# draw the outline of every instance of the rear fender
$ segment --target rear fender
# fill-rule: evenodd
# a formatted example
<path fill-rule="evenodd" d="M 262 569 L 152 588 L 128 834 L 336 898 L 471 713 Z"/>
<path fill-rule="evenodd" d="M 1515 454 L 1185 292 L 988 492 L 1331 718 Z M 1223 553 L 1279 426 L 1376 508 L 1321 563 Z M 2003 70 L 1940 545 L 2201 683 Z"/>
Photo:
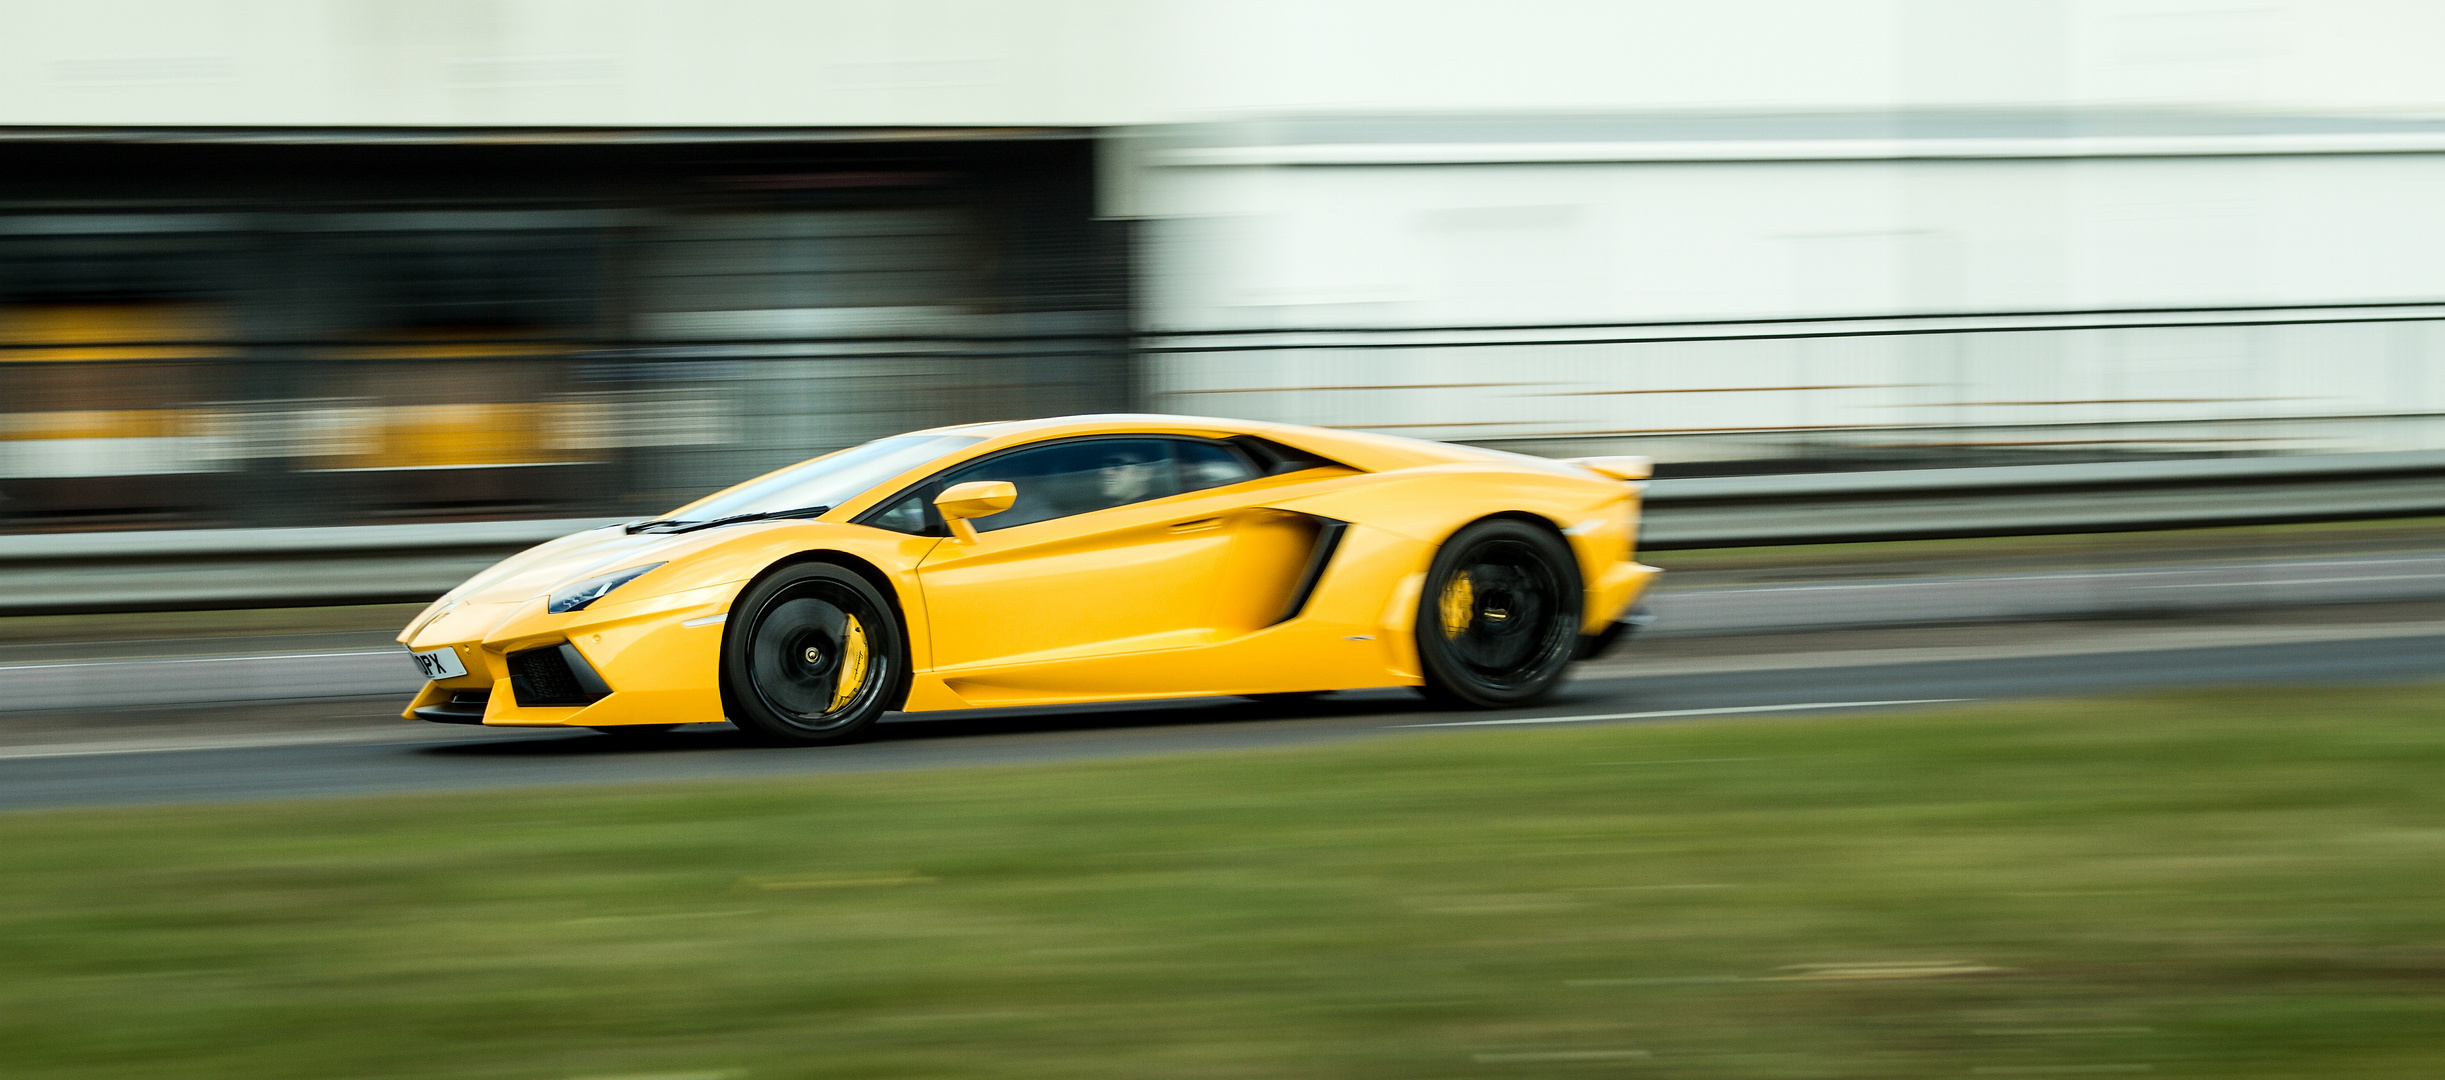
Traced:
<path fill-rule="evenodd" d="M 1591 475 L 1574 476 L 1556 471 L 1471 463 L 1427 467 L 1376 476 L 1374 482 L 1271 505 L 1284 509 L 1362 523 L 1437 547 L 1467 524 L 1492 516 L 1526 514 L 1560 532 L 1573 551 L 1584 587 L 1582 634 L 1600 631 L 1635 598 L 1651 570 L 1641 573 L 1630 560 L 1639 494 L 1630 486 Z"/>

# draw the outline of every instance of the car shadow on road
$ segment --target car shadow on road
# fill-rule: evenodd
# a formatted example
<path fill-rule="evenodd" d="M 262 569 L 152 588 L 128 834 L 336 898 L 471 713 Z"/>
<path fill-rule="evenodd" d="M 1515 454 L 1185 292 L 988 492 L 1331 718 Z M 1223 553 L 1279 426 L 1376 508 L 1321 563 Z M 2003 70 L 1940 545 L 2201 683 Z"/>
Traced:
<path fill-rule="evenodd" d="M 1025 707 L 887 716 L 860 745 L 909 744 L 986 736 L 1197 727 L 1269 722 L 1330 722 L 1419 712 L 1423 706 L 1415 695 L 1405 690 L 1353 691 L 1287 701 L 1260 701 L 1234 697 L 1053 707 Z M 483 758 L 589 757 L 611 755 L 692 753 L 766 748 L 727 723 L 689 726 L 673 731 L 648 735 L 573 733 L 473 740 L 421 747 L 417 752 L 438 757 Z"/>

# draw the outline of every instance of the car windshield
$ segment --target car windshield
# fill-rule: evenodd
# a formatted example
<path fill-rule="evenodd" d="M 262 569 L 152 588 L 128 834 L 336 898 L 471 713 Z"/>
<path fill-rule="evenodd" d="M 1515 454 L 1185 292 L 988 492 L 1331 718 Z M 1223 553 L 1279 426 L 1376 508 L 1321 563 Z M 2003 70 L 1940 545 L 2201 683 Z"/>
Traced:
<path fill-rule="evenodd" d="M 669 515 L 670 520 L 701 521 L 818 506 L 837 506 L 881 483 L 960 448 L 982 441 L 978 436 L 907 435 L 883 439 L 843 450 L 739 485 L 683 507 Z"/>

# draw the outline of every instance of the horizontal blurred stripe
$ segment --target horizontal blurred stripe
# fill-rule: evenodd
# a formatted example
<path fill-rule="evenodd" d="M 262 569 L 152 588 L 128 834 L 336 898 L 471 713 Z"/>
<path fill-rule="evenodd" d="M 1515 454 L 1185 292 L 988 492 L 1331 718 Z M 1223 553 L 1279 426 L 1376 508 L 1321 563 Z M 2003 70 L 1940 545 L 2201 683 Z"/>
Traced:
<path fill-rule="evenodd" d="M 155 475 L 222 471 L 233 466 L 232 440 L 212 437 L 140 437 L 90 438 L 70 437 L 0 440 L 0 478 L 66 478 Z"/>
<path fill-rule="evenodd" d="M 207 305 L 155 302 L 0 306 L 0 346 L 62 346 L 54 348 L 0 348 L 0 362 L 48 362 L 147 359 L 193 359 L 235 355 L 231 349 L 192 343 L 229 337 L 221 312 Z M 139 344 L 158 341 L 184 343 L 167 345 Z"/>
<path fill-rule="evenodd" d="M 82 410 L 0 413 L 0 478 L 56 478 L 134 476 L 233 471 L 241 460 L 254 457 L 296 458 L 299 467 L 316 471 L 455 468 L 577 463 L 599 459 L 621 447 L 710 445 L 725 441 L 720 414 L 711 403 L 687 398 L 660 401 L 604 394 L 587 400 L 261 408 Z"/>

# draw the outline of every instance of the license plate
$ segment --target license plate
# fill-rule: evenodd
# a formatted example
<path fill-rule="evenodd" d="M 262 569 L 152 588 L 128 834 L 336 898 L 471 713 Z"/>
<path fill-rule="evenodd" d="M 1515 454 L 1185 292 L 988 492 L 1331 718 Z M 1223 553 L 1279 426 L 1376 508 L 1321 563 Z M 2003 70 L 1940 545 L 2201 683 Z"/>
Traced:
<path fill-rule="evenodd" d="M 423 676 L 429 680 L 434 680 L 464 676 L 468 674 L 454 648 L 446 647 L 422 652 L 411 652 L 410 656 Z"/>

